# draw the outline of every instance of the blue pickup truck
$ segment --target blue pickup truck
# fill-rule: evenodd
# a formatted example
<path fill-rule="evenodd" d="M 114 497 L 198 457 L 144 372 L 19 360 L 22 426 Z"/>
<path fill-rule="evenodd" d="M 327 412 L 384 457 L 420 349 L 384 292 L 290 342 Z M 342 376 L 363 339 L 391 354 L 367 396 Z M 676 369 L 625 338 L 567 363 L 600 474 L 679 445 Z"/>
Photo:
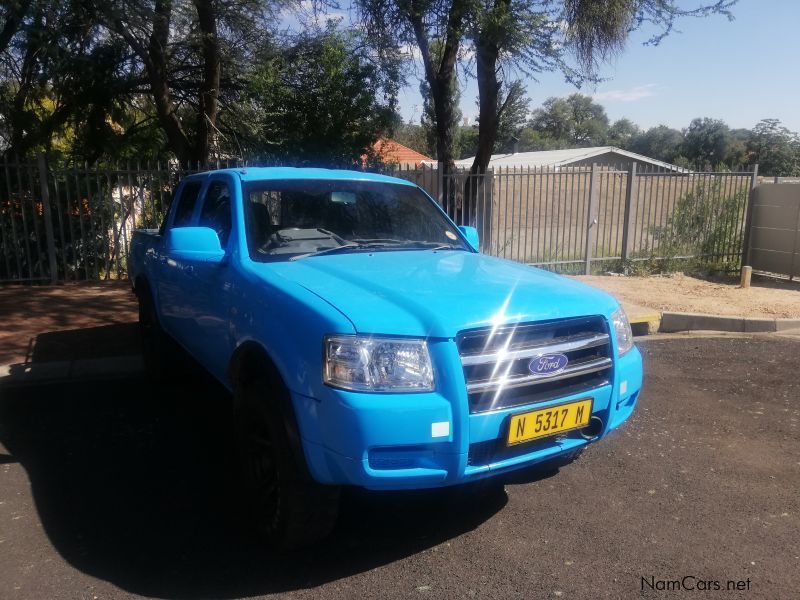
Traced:
<path fill-rule="evenodd" d="M 500 478 L 511 470 L 572 461 L 587 444 L 598 440 L 631 416 L 642 384 L 642 362 L 625 313 L 610 295 L 558 275 L 480 253 L 476 229 L 456 226 L 434 200 L 413 183 L 386 176 L 339 170 L 280 168 L 249 168 L 212 171 L 183 178 L 161 229 L 135 232 L 128 272 L 138 299 L 146 365 L 154 378 L 170 377 L 175 342 L 233 392 L 238 445 L 249 498 L 261 530 L 278 544 L 297 547 L 323 537 L 334 524 L 341 485 L 381 490 L 432 488 Z"/>

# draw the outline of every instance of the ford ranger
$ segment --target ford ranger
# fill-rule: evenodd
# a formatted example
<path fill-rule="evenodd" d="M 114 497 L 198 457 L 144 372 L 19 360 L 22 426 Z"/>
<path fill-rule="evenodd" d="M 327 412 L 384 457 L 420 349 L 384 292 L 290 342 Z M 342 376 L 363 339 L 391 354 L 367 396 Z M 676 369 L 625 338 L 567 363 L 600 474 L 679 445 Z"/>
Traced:
<path fill-rule="evenodd" d="M 138 299 L 146 365 L 155 378 L 169 376 L 175 342 L 233 393 L 237 439 L 247 491 L 261 530 L 278 544 L 295 547 L 323 537 L 334 524 L 341 485 L 383 490 L 430 488 L 496 479 L 514 470 L 570 460 L 631 416 L 642 384 L 642 363 L 625 313 L 611 296 L 563 276 L 480 253 L 477 229 L 456 226 L 432 198 L 411 182 L 386 176 L 339 170 L 280 168 L 220 169 L 183 178 L 160 230 L 135 231 L 128 273 Z"/>

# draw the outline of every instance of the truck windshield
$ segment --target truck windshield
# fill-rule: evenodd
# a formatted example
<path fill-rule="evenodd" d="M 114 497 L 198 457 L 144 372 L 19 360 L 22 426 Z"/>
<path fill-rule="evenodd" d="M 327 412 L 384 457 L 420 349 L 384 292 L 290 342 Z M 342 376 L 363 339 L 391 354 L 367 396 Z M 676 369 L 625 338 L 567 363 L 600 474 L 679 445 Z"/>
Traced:
<path fill-rule="evenodd" d="M 259 261 L 296 260 L 309 256 L 361 251 L 446 249 L 451 250 L 471 251 L 453 226 L 423 192 L 414 186 L 379 182 L 324 180 L 279 180 L 250 183 L 245 190 L 247 241 L 251 258 Z"/>

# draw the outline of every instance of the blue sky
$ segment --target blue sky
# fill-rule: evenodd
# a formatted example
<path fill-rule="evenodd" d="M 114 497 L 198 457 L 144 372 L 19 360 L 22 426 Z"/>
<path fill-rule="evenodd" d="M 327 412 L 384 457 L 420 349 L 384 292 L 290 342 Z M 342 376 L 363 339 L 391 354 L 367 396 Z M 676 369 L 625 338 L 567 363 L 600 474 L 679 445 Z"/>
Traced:
<path fill-rule="evenodd" d="M 733 9 L 735 20 L 730 22 L 723 16 L 683 20 L 677 25 L 679 30 L 663 40 L 659 46 L 641 46 L 648 36 L 646 31 L 636 32 L 629 41 L 624 52 L 611 63 L 602 67 L 601 75 L 608 80 L 593 88 L 583 88 L 580 92 L 594 94 L 613 120 L 626 116 L 644 128 L 662 124 L 681 129 L 694 117 L 722 118 L 732 127 L 750 128 L 763 118 L 778 118 L 790 129 L 800 132 L 800 77 L 797 65 L 800 55 L 800 2 L 793 0 L 741 0 Z M 538 106 L 548 97 L 567 95 L 577 90 L 556 73 L 539 75 L 539 81 L 526 81 L 532 109 Z M 400 111 L 406 121 L 413 116 L 418 123 L 420 100 L 417 81 L 413 75 L 400 98 Z M 477 113 L 476 99 L 477 91 L 474 79 L 462 80 L 462 113 L 471 117 Z M 687 7 L 695 3 L 682 2 Z"/>

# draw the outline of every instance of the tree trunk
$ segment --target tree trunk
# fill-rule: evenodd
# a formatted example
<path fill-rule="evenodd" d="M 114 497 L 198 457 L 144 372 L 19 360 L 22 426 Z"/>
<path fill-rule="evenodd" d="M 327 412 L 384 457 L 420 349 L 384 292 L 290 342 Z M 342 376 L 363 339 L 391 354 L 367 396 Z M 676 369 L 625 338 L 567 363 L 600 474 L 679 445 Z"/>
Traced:
<path fill-rule="evenodd" d="M 457 56 L 463 34 L 464 22 L 469 6 L 468 0 L 453 0 L 448 16 L 447 31 L 440 57 L 436 57 L 438 64 L 434 64 L 434 58 L 431 54 L 428 34 L 423 21 L 424 8 L 420 7 L 412 0 L 408 16 L 413 29 L 424 67 L 426 80 L 430 88 L 434 111 L 436 134 L 437 159 L 440 164 L 443 186 L 440 192 L 440 201 L 450 212 L 452 217 L 457 218 L 456 190 L 449 177 L 455 170 L 454 159 L 454 126 L 453 119 L 455 111 L 453 92 L 457 84 L 456 77 Z"/>
<path fill-rule="evenodd" d="M 476 54 L 476 72 L 479 96 L 479 119 L 477 152 L 470 170 L 470 176 L 465 184 L 464 197 L 465 212 L 470 218 L 477 217 L 477 200 L 480 190 L 485 184 L 485 177 L 495 146 L 500 118 L 508 100 L 501 105 L 499 96 L 502 85 L 498 77 L 499 46 L 496 40 L 504 38 L 504 33 L 493 30 L 484 30 L 480 31 L 475 40 Z M 508 12 L 510 0 L 496 0 L 494 10 L 499 13 Z"/>
<path fill-rule="evenodd" d="M 500 115 L 499 104 L 499 96 L 501 84 L 497 77 L 497 62 L 499 53 L 496 45 L 479 39 L 476 43 L 476 71 L 479 94 L 479 122 L 477 151 L 470 169 L 470 175 L 465 183 L 464 196 L 464 208 L 469 224 L 476 225 L 480 217 L 478 213 L 478 199 L 481 195 L 480 191 L 486 183 L 485 177 L 495 145 Z"/>
<path fill-rule="evenodd" d="M 454 169 L 454 137 L 453 124 L 454 108 L 452 100 L 447 97 L 448 89 L 453 82 L 436 80 L 431 87 L 431 95 L 434 104 L 435 126 L 437 137 L 436 143 L 437 149 L 437 160 L 444 165 L 445 173 L 451 173 Z"/>
<path fill-rule="evenodd" d="M 198 16 L 199 27 L 202 34 L 203 77 L 199 93 L 199 102 L 197 118 L 197 131 L 194 152 L 194 159 L 204 164 L 208 163 L 211 149 L 215 137 L 221 69 L 220 49 L 217 31 L 217 21 L 212 0 L 194 0 Z"/>
<path fill-rule="evenodd" d="M 167 70 L 168 58 L 166 52 L 168 42 L 172 8 L 171 0 L 156 0 L 153 19 L 153 28 L 145 55 L 141 57 L 145 63 L 158 118 L 167 138 L 168 143 L 178 159 L 183 164 L 188 162 L 192 157 L 190 143 L 178 116 L 172 99 Z M 124 23 L 119 26 L 125 28 Z"/>
<path fill-rule="evenodd" d="M 479 96 L 479 123 L 477 151 L 471 169 L 471 174 L 484 173 L 488 167 L 496 140 L 499 118 L 499 95 L 501 84 L 497 77 L 497 66 L 498 52 L 497 47 L 491 44 L 478 44 L 476 48 L 476 67 Z"/>

